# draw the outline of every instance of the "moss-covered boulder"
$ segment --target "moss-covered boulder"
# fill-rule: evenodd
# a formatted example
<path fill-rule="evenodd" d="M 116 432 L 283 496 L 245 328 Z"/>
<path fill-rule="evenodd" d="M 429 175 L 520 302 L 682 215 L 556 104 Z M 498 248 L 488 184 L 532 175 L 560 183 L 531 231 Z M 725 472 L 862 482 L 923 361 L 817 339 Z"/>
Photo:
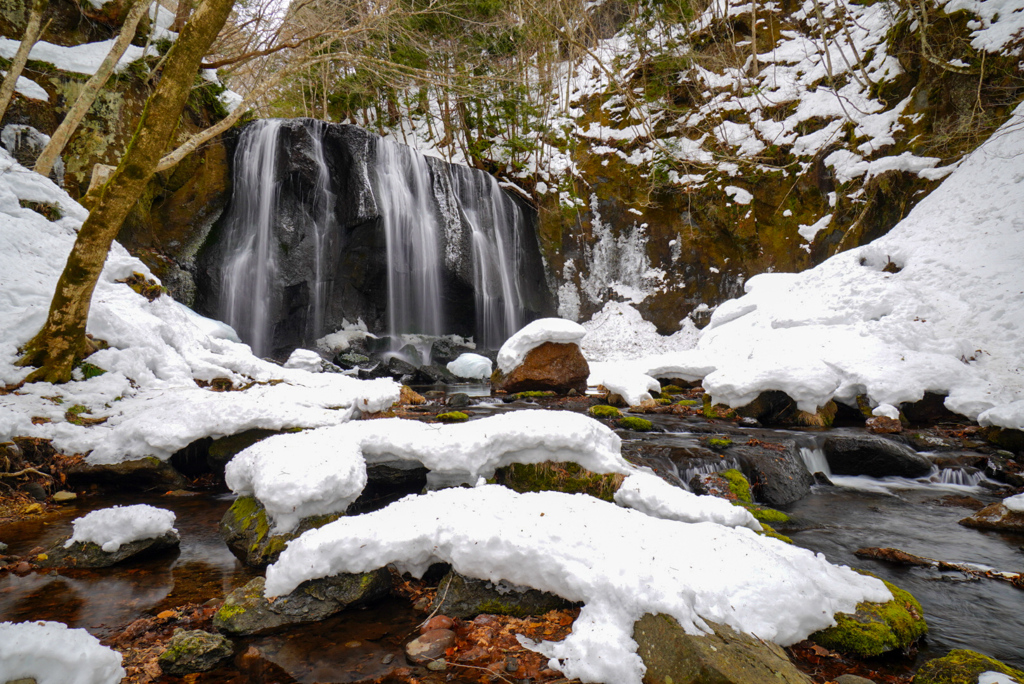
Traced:
<path fill-rule="evenodd" d="M 715 633 L 701 636 L 687 635 L 677 621 L 669 616 L 647 614 L 635 623 L 633 637 L 638 645 L 638 652 L 647 669 L 643 679 L 644 684 L 763 684 L 810 684 L 812 680 L 798 670 L 789 660 L 781 647 L 735 631 L 728 626 L 709 623 Z"/>
<path fill-rule="evenodd" d="M 262 567 L 274 562 L 284 549 L 286 544 L 306 531 L 320 527 L 339 518 L 342 514 L 333 514 L 314 516 L 303 519 L 295 530 L 281 534 L 272 534 L 270 525 L 265 508 L 255 497 L 246 496 L 237 498 L 220 521 L 220 533 L 231 551 L 241 562 L 253 567 Z"/>
<path fill-rule="evenodd" d="M 914 684 L 977 684 L 980 675 L 986 672 L 995 672 L 1014 679 L 1020 684 L 1024 684 L 1024 672 L 1010 667 L 994 659 L 970 650 L 954 650 L 944 657 L 928 661 L 919 669 L 914 678 Z"/>
<path fill-rule="evenodd" d="M 232 642 L 223 636 L 199 630 L 190 630 L 176 629 L 165 651 L 159 657 L 158 662 L 164 674 L 181 676 L 210 670 L 233 654 Z"/>
<path fill-rule="evenodd" d="M 621 417 L 621 413 L 617 407 L 605 404 L 591 406 L 588 412 L 592 417 L 600 419 L 616 419 Z"/>
<path fill-rule="evenodd" d="M 187 488 L 188 483 L 187 479 L 169 463 L 154 457 L 147 457 L 113 464 L 98 464 L 82 463 L 71 466 L 66 472 L 69 483 L 73 486 L 96 484 L 121 490 L 128 489 L 161 489 L 174 490 Z"/>
<path fill-rule="evenodd" d="M 743 444 L 731 447 L 728 451 L 728 456 L 737 460 L 743 473 L 751 484 L 753 499 L 773 506 L 784 506 L 794 502 L 809 494 L 814 479 L 805 466 L 794 441 L 786 440 L 776 443 Z"/>
<path fill-rule="evenodd" d="M 495 473 L 494 479 L 497 483 L 510 488 L 519 493 L 547 491 L 558 491 L 566 493 L 581 493 L 590 495 L 610 502 L 624 479 L 622 474 L 597 474 L 571 462 L 545 462 L 537 464 L 514 464 L 500 468 Z"/>
<path fill-rule="evenodd" d="M 287 596 L 277 597 L 271 603 L 264 595 L 265 579 L 260 577 L 231 592 L 213 618 L 213 625 L 220 632 L 236 635 L 248 635 L 269 633 L 290 625 L 319 621 L 348 608 L 367 604 L 389 593 L 392 585 L 390 573 L 384 568 L 372 572 L 357 574 L 343 574 L 304 582 Z"/>
<path fill-rule="evenodd" d="M 60 541 L 45 552 L 34 559 L 41 567 L 66 568 L 95 568 L 108 567 L 141 556 L 150 556 L 175 550 L 180 544 L 180 538 L 174 530 L 160 536 L 121 544 L 117 550 L 110 552 L 105 551 L 94 542 L 76 542 L 67 548 L 63 547 L 66 539 Z"/>
<path fill-rule="evenodd" d="M 996 502 L 983 508 L 970 516 L 958 521 L 961 525 L 973 528 L 995 530 L 1018 533 L 1024 533 L 1024 512 L 1012 511 L 1000 502 Z"/>
<path fill-rule="evenodd" d="M 922 606 L 912 595 L 890 583 L 884 582 L 894 598 L 885 604 L 863 602 L 858 604 L 854 614 L 839 613 L 835 615 L 836 625 L 812 634 L 808 639 L 822 646 L 846 654 L 861 657 L 873 657 L 897 650 L 906 650 L 927 633 L 928 629 L 924 619 Z"/>
<path fill-rule="evenodd" d="M 571 603 L 553 594 L 504 582 L 494 583 L 467 577 L 453 571 L 445 576 L 439 584 L 436 596 L 429 609 L 432 614 L 439 614 L 454 618 L 468 618 L 481 614 L 505 615 L 522 618 L 532 615 L 540 615 L 552 610 L 570 607 Z"/>
<path fill-rule="evenodd" d="M 654 429 L 653 423 L 649 420 L 635 416 L 627 416 L 617 420 L 617 426 L 623 429 L 641 432 L 647 432 Z"/>

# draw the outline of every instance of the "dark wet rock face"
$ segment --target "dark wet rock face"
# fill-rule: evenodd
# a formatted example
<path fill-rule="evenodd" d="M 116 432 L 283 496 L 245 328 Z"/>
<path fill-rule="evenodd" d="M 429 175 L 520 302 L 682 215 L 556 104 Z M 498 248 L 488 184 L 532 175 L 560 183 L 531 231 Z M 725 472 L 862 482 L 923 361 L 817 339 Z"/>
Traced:
<path fill-rule="evenodd" d="M 831 436 L 824 441 L 823 449 L 832 472 L 837 475 L 866 475 L 874 477 L 898 476 L 905 477 L 917 477 L 927 474 L 931 469 L 932 465 L 930 461 L 908 447 L 885 438 L 874 436 Z"/>
<path fill-rule="evenodd" d="M 40 555 L 37 560 L 38 564 L 44 567 L 67 568 L 98 568 L 111 566 L 139 556 L 168 552 L 179 547 L 180 539 L 176 532 L 172 531 L 158 537 L 121 544 L 117 550 L 112 552 L 103 551 L 99 545 L 91 542 L 76 542 L 66 549 L 64 547 L 65 540 L 59 542 L 45 553 L 45 559 Z"/>
<path fill-rule="evenodd" d="M 231 642 L 225 637 L 200 630 L 188 630 L 176 629 L 173 636 L 166 649 L 160 656 L 158 661 L 162 670 L 165 674 L 181 676 L 210 670 L 232 655 L 233 649 Z"/>
<path fill-rule="evenodd" d="M 808 494 L 815 478 L 808 471 L 799 455 L 795 442 L 787 440 L 768 446 L 733 446 L 728 451 L 729 457 L 734 458 L 740 463 L 741 470 L 750 482 L 755 500 L 774 506 L 782 506 L 795 502 Z"/>
<path fill-rule="evenodd" d="M 284 549 L 287 543 L 306 531 L 320 527 L 338 518 L 341 514 L 314 516 L 303 519 L 294 531 L 274 535 L 265 509 L 254 496 L 238 497 L 225 514 L 220 523 L 220 532 L 229 548 L 238 559 L 247 565 L 254 567 L 262 567 L 275 561 Z"/>
<path fill-rule="evenodd" d="M 525 357 L 522 363 L 505 375 L 499 370 L 495 371 L 492 381 L 497 389 L 512 393 L 532 391 L 553 391 L 565 394 L 572 390 L 581 394 L 586 392 L 589 373 L 589 366 L 578 345 L 547 342 L 530 351 Z"/>
<path fill-rule="evenodd" d="M 810 684 L 812 680 L 797 670 L 781 647 L 745 634 L 738 633 L 728 626 L 708 623 L 714 630 L 713 634 L 695 636 L 686 634 L 676 620 L 668 616 L 648 614 L 635 623 L 633 637 L 638 645 L 638 652 L 647 669 L 643 679 L 645 684 L 704 684 L 711 681 L 717 684 Z"/>
<path fill-rule="evenodd" d="M 552 594 L 503 582 L 496 583 L 467 577 L 451 571 L 439 584 L 436 597 L 429 609 L 431 613 L 457 618 L 467 618 L 482 614 L 506 615 L 520 617 L 543 614 L 549 611 L 569 607 L 572 603 Z"/>
<path fill-rule="evenodd" d="M 348 608 L 367 604 L 388 594 L 391 588 L 391 575 L 385 568 L 371 572 L 359 574 L 344 574 L 305 582 L 288 595 L 275 598 L 272 603 L 264 595 L 265 580 L 259 577 L 230 593 L 214 617 L 213 624 L 218 631 L 238 635 L 248 635 L 269 633 L 289 625 L 319 621 Z"/>
<path fill-rule="evenodd" d="M 109 487 L 136 489 L 163 488 L 168 489 L 185 489 L 188 485 L 187 480 L 169 463 L 153 457 L 148 457 L 114 464 L 95 464 L 83 463 L 72 466 L 67 470 L 67 476 L 70 483 L 76 486 L 86 484 L 98 484 Z"/>

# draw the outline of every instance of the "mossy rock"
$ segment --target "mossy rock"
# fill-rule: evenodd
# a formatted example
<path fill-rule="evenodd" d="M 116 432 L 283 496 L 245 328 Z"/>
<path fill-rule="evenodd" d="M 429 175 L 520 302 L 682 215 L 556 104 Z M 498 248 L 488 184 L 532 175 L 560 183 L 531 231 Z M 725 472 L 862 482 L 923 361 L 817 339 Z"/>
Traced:
<path fill-rule="evenodd" d="M 696 407 L 701 406 L 701 401 L 693 399 L 683 399 L 676 402 L 676 405 L 687 407 Z"/>
<path fill-rule="evenodd" d="M 687 391 L 682 388 L 672 384 L 662 386 L 661 391 L 662 395 L 670 395 L 679 394 Z"/>
<path fill-rule="evenodd" d="M 597 418 L 616 419 L 621 417 L 621 413 L 617 407 L 604 404 L 592 406 L 588 411 L 588 412 L 592 417 Z"/>
<path fill-rule="evenodd" d="M 751 491 L 750 484 L 746 477 L 737 469 L 732 468 L 718 473 L 719 476 L 726 480 L 729 484 L 730 491 L 735 495 L 737 500 L 750 505 L 753 501 Z"/>
<path fill-rule="evenodd" d="M 882 580 L 895 598 L 884 604 L 863 602 L 859 603 L 854 614 L 839 613 L 835 615 L 836 625 L 812 634 L 808 639 L 822 646 L 845 654 L 860 657 L 873 657 L 897 650 L 906 650 L 927 633 L 928 628 L 923 617 L 923 609 L 919 603 L 910 593 Z"/>
<path fill-rule="evenodd" d="M 919 669 L 914 678 L 914 684 L 977 684 L 980 674 L 987 672 L 996 672 L 1015 679 L 1020 684 L 1024 684 L 1024 672 L 1010 667 L 992 658 L 973 651 L 957 649 L 952 651 L 944 657 L 928 661 Z"/>
<path fill-rule="evenodd" d="M 488 581 L 467 577 L 452 571 L 441 580 L 434 600 L 428 610 L 433 614 L 439 614 L 454 618 L 468 618 L 483 614 L 505 615 L 522 618 L 534 615 L 541 615 L 549 611 L 571 607 L 571 603 L 553 594 L 504 582 L 493 583 Z"/>
<path fill-rule="evenodd" d="M 181 676 L 210 670 L 233 654 L 232 642 L 222 635 L 213 634 L 200 630 L 184 630 L 179 628 L 175 630 L 166 650 L 160 655 L 158 661 L 161 668 L 165 674 Z"/>
<path fill-rule="evenodd" d="M 717 450 L 723 450 L 733 445 L 733 441 L 728 438 L 721 438 L 713 437 L 706 440 L 706 444 L 709 448 Z"/>
<path fill-rule="evenodd" d="M 793 540 L 789 537 L 780 533 L 768 524 L 763 522 L 761 524 L 762 530 L 759 534 L 782 541 L 788 544 L 794 544 Z"/>
<path fill-rule="evenodd" d="M 220 532 L 229 548 L 236 557 L 245 564 L 252 567 L 262 567 L 274 562 L 285 548 L 286 544 L 306 531 L 320 527 L 341 517 L 341 513 L 313 516 L 303 519 L 294 531 L 284 534 L 271 534 L 270 525 L 265 508 L 255 497 L 246 496 L 237 498 L 220 521 Z"/>
<path fill-rule="evenodd" d="M 228 462 L 238 453 L 261 440 L 276 434 L 280 434 L 280 431 L 261 429 L 251 429 L 237 434 L 224 437 L 215 440 L 210 444 L 207 454 L 207 461 L 211 469 L 217 473 L 223 473 Z"/>
<path fill-rule="evenodd" d="M 68 538 L 62 539 L 44 553 L 36 556 L 35 561 L 42 567 L 65 568 L 99 568 L 108 567 L 137 557 L 151 557 L 158 554 L 175 551 L 180 545 L 179 535 L 173 530 L 156 537 L 129 542 L 121 544 L 117 550 L 110 552 L 105 551 L 94 542 L 76 542 L 67 548 L 63 547 Z"/>
<path fill-rule="evenodd" d="M 518 400 L 536 398 L 550 398 L 558 396 L 555 391 L 524 391 L 523 392 L 519 392 L 513 395 L 514 398 Z"/>
<path fill-rule="evenodd" d="M 791 521 L 791 517 L 787 514 L 779 510 L 751 503 L 737 502 L 736 505 L 740 505 L 751 513 L 757 521 L 763 524 L 784 524 Z"/>
<path fill-rule="evenodd" d="M 600 474 L 592 472 L 573 462 L 546 462 L 537 464 L 514 464 L 500 468 L 495 472 L 494 481 L 519 493 L 549 491 L 557 491 L 565 493 L 582 493 L 611 502 L 625 476 L 619 474 Z"/>
<path fill-rule="evenodd" d="M 653 430 L 653 423 L 646 419 L 634 416 L 628 416 L 618 420 L 618 426 L 621 428 L 641 432 L 645 432 Z"/>
<path fill-rule="evenodd" d="M 439 421 L 445 423 L 450 423 L 463 422 L 467 421 L 469 417 L 466 413 L 458 411 L 451 411 L 437 414 L 435 418 Z"/>

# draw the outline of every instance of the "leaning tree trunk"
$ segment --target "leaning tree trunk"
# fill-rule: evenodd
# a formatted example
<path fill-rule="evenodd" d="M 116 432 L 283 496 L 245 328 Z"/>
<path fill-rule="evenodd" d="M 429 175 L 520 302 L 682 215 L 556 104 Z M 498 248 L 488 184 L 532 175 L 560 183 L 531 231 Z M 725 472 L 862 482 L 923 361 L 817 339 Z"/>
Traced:
<path fill-rule="evenodd" d="M 34 170 L 41 175 L 48 176 L 59 156 L 82 120 L 111 76 L 119 60 L 126 50 L 135 34 L 138 24 L 149 8 L 151 0 L 138 0 L 129 13 L 116 40 L 95 74 L 88 81 L 46 146 L 40 154 L 35 163 Z"/>
<path fill-rule="evenodd" d="M 146 104 L 135 133 L 117 169 L 101 190 L 94 208 L 81 228 L 56 289 L 44 328 L 26 345 L 19 366 L 39 366 L 26 381 L 66 382 L 86 349 L 85 331 L 93 293 L 111 244 L 128 214 L 154 174 L 154 170 L 176 127 L 202 60 L 229 15 L 234 0 L 205 0 L 182 31 L 168 56 L 158 84 Z"/>
<path fill-rule="evenodd" d="M 33 0 L 30 10 L 25 34 L 13 59 L 10 67 L 0 87 L 0 118 L 2 118 L 15 92 L 17 81 L 27 62 L 31 49 L 42 33 L 40 28 L 42 16 L 48 4 L 48 0 Z"/>

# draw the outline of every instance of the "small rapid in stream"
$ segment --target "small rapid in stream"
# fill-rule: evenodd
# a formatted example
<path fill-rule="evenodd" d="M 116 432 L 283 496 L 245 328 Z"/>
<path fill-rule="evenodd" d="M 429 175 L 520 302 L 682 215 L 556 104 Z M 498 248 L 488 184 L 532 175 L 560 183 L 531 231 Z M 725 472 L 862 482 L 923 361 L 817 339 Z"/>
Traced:
<path fill-rule="evenodd" d="M 921 556 L 1011 571 L 1022 570 L 1021 539 L 1012 535 L 978 531 L 960 526 L 957 521 L 971 512 L 963 506 L 963 496 L 987 503 L 998 500 L 977 473 L 937 471 L 922 479 L 834 477 L 835 486 L 814 486 L 810 495 L 786 508 L 794 521 L 781 528 L 797 545 L 822 553 L 832 562 L 869 571 L 911 592 L 922 603 L 930 632 L 919 653 L 917 664 L 955 648 L 971 648 L 1016 667 L 1024 667 L 1024 622 L 1020 590 L 1000 581 L 969 581 L 962 575 L 925 568 L 907 568 L 855 557 L 854 551 L 866 546 L 893 547 Z M 181 605 L 219 598 L 257 575 L 235 559 L 221 540 L 217 525 L 233 499 L 230 494 L 199 493 L 188 496 L 148 495 L 87 497 L 44 520 L 34 519 L 0 526 L 0 539 L 9 544 L 8 554 L 25 555 L 38 546 L 46 547 L 70 532 L 71 520 L 93 509 L 118 504 L 146 503 L 174 510 L 182 542 L 180 552 L 101 570 L 39 571 L 20 576 L 10 572 L 0 575 L 0 620 L 57 620 L 107 639 L 140 617 L 153 616 Z M 329 620 L 271 636 L 240 639 L 235 660 L 196 680 L 206 682 L 277 681 L 286 682 L 358 682 L 382 675 L 404 660 L 402 649 L 423 617 L 401 599 L 390 599 L 367 609 L 346 612 Z M 622 433 L 625 453 L 630 446 L 698 447 L 706 435 L 687 431 L 695 424 L 669 416 L 650 416 L 666 433 Z M 812 467 L 823 462 L 815 446 L 829 431 L 797 432 L 751 429 L 756 439 L 796 439 L 804 446 L 804 460 Z M 720 463 L 663 466 L 682 481 L 737 465 L 724 457 Z M 509 404 L 478 396 L 470 410 L 478 417 L 527 407 L 520 402 Z"/>

